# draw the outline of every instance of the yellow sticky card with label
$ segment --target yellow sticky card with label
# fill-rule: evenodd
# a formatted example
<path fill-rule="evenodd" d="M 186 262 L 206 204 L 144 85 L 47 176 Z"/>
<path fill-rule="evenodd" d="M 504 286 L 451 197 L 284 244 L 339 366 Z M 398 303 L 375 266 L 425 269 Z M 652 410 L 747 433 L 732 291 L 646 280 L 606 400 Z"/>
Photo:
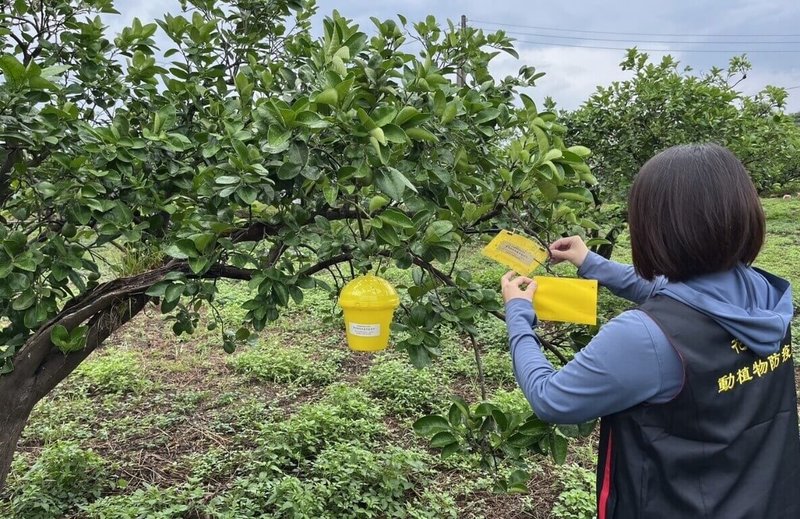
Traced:
<path fill-rule="evenodd" d="M 482 251 L 483 255 L 504 265 L 522 275 L 528 275 L 548 260 L 548 252 L 540 245 L 534 241 L 523 236 L 512 233 L 503 229 Z"/>
<path fill-rule="evenodd" d="M 554 321 L 593 325 L 597 324 L 598 281 L 594 280 L 536 276 L 537 289 L 534 295 L 533 305 L 539 319 L 547 321 Z"/>

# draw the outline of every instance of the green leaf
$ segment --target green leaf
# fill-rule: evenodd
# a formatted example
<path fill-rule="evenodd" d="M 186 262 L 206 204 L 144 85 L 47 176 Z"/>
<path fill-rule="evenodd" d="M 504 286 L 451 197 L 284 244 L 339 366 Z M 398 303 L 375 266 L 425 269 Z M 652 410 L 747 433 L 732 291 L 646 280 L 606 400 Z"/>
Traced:
<path fill-rule="evenodd" d="M 215 179 L 216 184 L 221 185 L 226 185 L 237 184 L 242 180 L 238 177 L 232 176 L 220 176 Z"/>
<path fill-rule="evenodd" d="M 373 111 L 371 118 L 378 127 L 382 127 L 386 125 L 394 120 L 397 114 L 396 109 L 392 106 L 383 106 Z"/>
<path fill-rule="evenodd" d="M 398 247 L 403 243 L 398 236 L 396 231 L 392 227 L 382 228 L 377 227 L 373 226 L 373 230 L 378 238 L 384 243 L 393 247 Z"/>
<path fill-rule="evenodd" d="M 166 287 L 164 297 L 164 302 L 170 303 L 178 301 L 183 294 L 184 293 L 185 285 L 178 283 L 174 283 Z"/>
<path fill-rule="evenodd" d="M 25 66 L 13 56 L 8 54 L 0 56 L 0 71 L 2 71 L 7 83 L 11 85 L 12 87 L 21 85 L 24 81 L 26 77 L 26 73 Z"/>
<path fill-rule="evenodd" d="M 577 145 L 567 148 L 567 150 L 575 154 L 584 159 L 591 156 L 591 150 L 584 146 Z"/>
<path fill-rule="evenodd" d="M 530 474 L 524 470 L 516 469 L 509 476 L 507 482 L 507 491 L 511 493 L 526 493 L 528 490 L 526 483 L 530 478 Z"/>
<path fill-rule="evenodd" d="M 376 127 L 369 131 L 370 136 L 374 138 L 378 142 L 383 145 L 388 144 L 386 139 L 385 134 L 382 128 Z"/>
<path fill-rule="evenodd" d="M 243 204 L 248 206 L 253 204 L 257 200 L 258 196 L 258 191 L 254 186 L 245 185 L 236 190 L 237 197 L 239 197 Z"/>
<path fill-rule="evenodd" d="M 29 11 L 28 10 L 27 0 L 15 0 L 14 3 L 14 8 L 16 12 L 16 14 L 20 15 L 20 16 L 25 14 Z"/>
<path fill-rule="evenodd" d="M 339 92 L 334 88 L 326 88 L 312 99 L 313 102 L 318 103 L 324 105 L 336 106 L 339 102 Z"/>
<path fill-rule="evenodd" d="M 601 229 L 600 225 L 599 225 L 593 221 L 585 218 L 581 218 L 579 222 L 580 226 L 586 229 L 600 230 Z"/>
<path fill-rule="evenodd" d="M 588 189 L 580 187 L 574 188 L 560 188 L 557 198 L 560 199 L 592 203 L 594 200 L 592 194 Z"/>
<path fill-rule="evenodd" d="M 547 434 L 550 430 L 550 426 L 537 418 L 534 418 L 526 422 L 520 426 L 519 431 L 520 432 L 526 435 L 535 436 Z"/>
<path fill-rule="evenodd" d="M 435 243 L 440 241 L 449 233 L 453 231 L 454 227 L 452 222 L 445 220 L 439 220 L 433 222 L 427 229 L 424 241 L 426 243 Z"/>
<path fill-rule="evenodd" d="M 70 344 L 70 333 L 63 325 L 57 324 L 52 328 L 50 336 L 51 342 L 58 348 L 63 351 L 69 348 Z"/>
<path fill-rule="evenodd" d="M 390 200 L 380 195 L 376 195 L 371 198 L 369 203 L 368 210 L 370 214 L 374 213 L 389 204 Z"/>
<path fill-rule="evenodd" d="M 500 431 L 507 431 L 509 424 L 509 420 L 505 413 L 504 413 L 499 409 L 494 409 L 491 414 L 497 426 Z"/>
<path fill-rule="evenodd" d="M 52 65 L 54 66 L 47 67 L 42 70 L 40 76 L 46 79 L 52 78 L 58 76 L 71 69 L 70 65 Z"/>
<path fill-rule="evenodd" d="M 427 130 L 423 128 L 417 127 L 405 129 L 405 132 L 408 137 L 413 140 L 421 140 L 429 142 L 437 142 L 438 138 L 434 134 Z"/>
<path fill-rule="evenodd" d="M 456 117 L 458 108 L 455 101 L 450 101 L 452 102 L 447 103 L 443 111 L 441 119 L 441 124 L 445 125 L 451 122 Z"/>
<path fill-rule="evenodd" d="M 584 437 L 590 435 L 594 430 L 596 426 L 597 422 L 595 419 L 594 421 L 586 422 L 578 425 L 579 432 L 579 436 Z"/>
<path fill-rule="evenodd" d="M 429 415 L 421 418 L 414 422 L 413 427 L 414 431 L 420 436 L 429 437 L 439 432 L 448 431 L 450 428 L 449 424 L 446 418 L 438 415 Z"/>
<path fill-rule="evenodd" d="M 165 293 L 166 288 L 171 284 L 163 281 L 150 286 L 145 293 L 146 295 L 154 297 L 163 297 Z"/>
<path fill-rule="evenodd" d="M 486 417 L 492 415 L 493 411 L 497 410 L 497 407 L 490 403 L 486 402 L 481 402 L 476 408 L 473 415 L 480 417 Z"/>
<path fill-rule="evenodd" d="M 377 126 L 364 109 L 359 107 L 356 111 L 360 121 L 368 131 L 374 130 Z"/>
<path fill-rule="evenodd" d="M 36 301 L 36 294 L 31 290 L 27 290 L 21 294 L 14 299 L 11 306 L 13 310 L 18 311 L 22 311 L 27 309 L 33 306 Z"/>
<path fill-rule="evenodd" d="M 396 169 L 391 167 L 379 169 L 375 177 L 376 186 L 383 192 L 395 200 L 402 200 L 403 194 L 406 188 L 408 188 L 417 193 L 416 188 L 403 173 Z"/>
<path fill-rule="evenodd" d="M 328 205 L 333 206 L 335 205 L 337 200 L 338 194 L 338 185 L 329 183 L 323 187 L 323 195 Z"/>
<path fill-rule="evenodd" d="M 560 433 L 569 438 L 574 438 L 580 436 L 580 434 L 578 426 L 574 424 L 564 424 L 560 425 L 557 425 L 556 428 Z"/>
<path fill-rule="evenodd" d="M 543 157 L 543 158 L 539 161 L 544 162 L 555 160 L 561 158 L 563 155 L 560 149 L 550 149 Z"/>
<path fill-rule="evenodd" d="M 394 124 L 401 126 L 408 121 L 413 117 L 420 113 L 415 107 L 410 106 L 406 106 L 400 110 L 395 119 Z"/>
<path fill-rule="evenodd" d="M 176 244 L 170 244 L 164 251 L 164 253 L 169 256 L 178 259 L 187 259 L 188 255 L 181 250 Z"/>
<path fill-rule="evenodd" d="M 404 130 L 398 126 L 394 124 L 386 124 L 382 129 L 384 133 L 386 141 L 401 144 L 406 143 L 408 139 Z"/>
<path fill-rule="evenodd" d="M 18 268 L 30 272 L 35 272 L 37 267 L 36 261 L 34 257 L 30 252 L 27 252 L 13 259 L 13 265 Z"/>
<path fill-rule="evenodd" d="M 200 253 L 204 253 L 213 242 L 215 241 L 216 237 L 213 233 L 202 233 L 191 236 L 191 240 L 192 240 L 196 248 Z"/>
<path fill-rule="evenodd" d="M 460 451 L 460 447 L 458 443 L 452 443 L 447 445 L 442 448 L 441 455 L 442 459 L 445 459 L 455 454 Z"/>
<path fill-rule="evenodd" d="M 544 157 L 547 153 L 550 147 L 549 140 L 546 134 L 542 129 L 535 125 L 532 125 L 531 128 L 536 136 L 538 149 L 538 157 Z"/>
<path fill-rule="evenodd" d="M 495 120 L 500 115 L 500 111 L 496 108 L 488 108 L 478 113 L 474 120 L 474 124 L 482 124 L 491 121 Z"/>
<path fill-rule="evenodd" d="M 546 201 L 550 202 L 554 201 L 558 197 L 559 191 L 558 186 L 551 182 L 540 180 L 536 184 Z"/>
<path fill-rule="evenodd" d="M 550 437 L 550 450 L 552 458 L 556 464 L 562 465 L 566 460 L 568 448 L 568 442 L 567 438 L 559 434 L 552 434 Z"/>
<path fill-rule="evenodd" d="M 457 443 L 457 438 L 453 434 L 448 431 L 440 431 L 434 435 L 431 439 L 431 447 L 436 448 L 441 448 L 453 443 Z"/>
<path fill-rule="evenodd" d="M 390 208 L 383 212 L 378 218 L 384 222 L 395 227 L 406 229 L 414 228 L 414 223 L 407 215 L 396 209 Z"/>
<path fill-rule="evenodd" d="M 199 274 L 205 271 L 209 267 L 210 263 L 209 258 L 203 257 L 196 257 L 194 258 L 189 258 L 188 261 L 190 268 L 194 274 Z"/>
<path fill-rule="evenodd" d="M 449 407 L 448 418 L 449 421 L 452 426 L 457 426 L 462 422 L 465 417 L 462 412 L 460 407 L 454 403 Z"/>

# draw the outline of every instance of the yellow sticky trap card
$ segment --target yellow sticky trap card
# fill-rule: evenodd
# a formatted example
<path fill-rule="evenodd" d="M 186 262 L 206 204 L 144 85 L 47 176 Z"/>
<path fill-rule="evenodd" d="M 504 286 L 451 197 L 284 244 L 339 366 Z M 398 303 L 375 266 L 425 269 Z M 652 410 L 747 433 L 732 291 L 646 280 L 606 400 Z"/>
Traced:
<path fill-rule="evenodd" d="M 508 267 L 521 275 L 528 275 L 548 260 L 548 252 L 540 245 L 534 241 L 523 236 L 512 233 L 503 229 L 493 240 L 484 247 L 482 251 L 483 255 Z"/>
<path fill-rule="evenodd" d="M 593 280 L 536 276 L 537 289 L 534 295 L 533 306 L 539 319 L 547 321 L 554 321 L 593 325 L 597 324 L 598 281 Z"/>

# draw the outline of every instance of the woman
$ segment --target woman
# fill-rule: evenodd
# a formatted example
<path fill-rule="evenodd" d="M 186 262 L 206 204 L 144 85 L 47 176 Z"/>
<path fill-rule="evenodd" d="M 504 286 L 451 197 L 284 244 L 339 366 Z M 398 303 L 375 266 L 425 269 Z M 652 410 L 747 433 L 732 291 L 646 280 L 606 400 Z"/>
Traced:
<path fill-rule="evenodd" d="M 675 146 L 651 158 L 638 173 L 630 194 L 628 211 L 633 267 L 621 265 L 590 252 L 579 237 L 562 238 L 550 246 L 552 262 L 570 261 L 582 277 L 596 279 L 617 295 L 640 305 L 610 320 L 576 357 L 557 372 L 544 357 L 534 330 L 537 321 L 530 302 L 536 289 L 534 280 L 509 272 L 502 281 L 515 378 L 540 419 L 555 423 L 578 423 L 601 417 L 597 494 L 599 519 L 641 518 L 800 519 L 800 440 L 789 329 L 793 308 L 789 282 L 751 266 L 764 242 L 765 220 L 759 199 L 743 165 L 729 150 L 713 144 Z"/>

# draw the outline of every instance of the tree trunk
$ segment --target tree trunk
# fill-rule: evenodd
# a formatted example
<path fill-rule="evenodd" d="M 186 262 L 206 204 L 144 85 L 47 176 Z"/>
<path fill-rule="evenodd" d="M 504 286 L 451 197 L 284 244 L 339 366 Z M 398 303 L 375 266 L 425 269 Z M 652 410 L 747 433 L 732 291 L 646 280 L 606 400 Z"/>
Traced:
<path fill-rule="evenodd" d="M 6 479 L 10 469 L 14 453 L 19 439 L 35 403 L 29 382 L 16 377 L 13 373 L 0 378 L 0 491 L 4 488 Z"/>
<path fill-rule="evenodd" d="M 59 383 L 63 380 L 93 351 L 109 336 L 141 311 L 149 299 L 146 295 L 138 293 L 130 296 L 126 299 L 118 299 L 95 314 L 88 321 L 89 330 L 84 348 L 80 351 L 64 354 L 51 344 L 47 330 L 60 321 L 52 321 L 30 339 L 25 345 L 18 356 L 14 371 L 0 378 L 0 491 L 4 488 L 16 447 L 29 416 L 35 404 L 45 396 Z M 61 322 L 68 321 L 67 316 Z"/>

